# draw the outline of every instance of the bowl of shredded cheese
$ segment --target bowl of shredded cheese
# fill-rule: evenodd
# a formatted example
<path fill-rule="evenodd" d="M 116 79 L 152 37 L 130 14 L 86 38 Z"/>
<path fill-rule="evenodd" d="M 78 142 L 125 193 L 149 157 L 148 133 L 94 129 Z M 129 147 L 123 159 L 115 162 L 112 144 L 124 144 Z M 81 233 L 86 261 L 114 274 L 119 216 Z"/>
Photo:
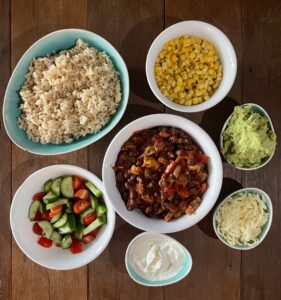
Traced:
<path fill-rule="evenodd" d="M 219 204 L 214 213 L 213 218 L 213 224 L 214 230 L 217 236 L 223 243 L 232 248 L 240 250 L 248 250 L 252 249 L 260 244 L 266 236 L 270 228 L 272 222 L 273 210 L 270 198 L 264 191 L 256 188 L 245 188 L 234 192 L 227 197 Z"/>

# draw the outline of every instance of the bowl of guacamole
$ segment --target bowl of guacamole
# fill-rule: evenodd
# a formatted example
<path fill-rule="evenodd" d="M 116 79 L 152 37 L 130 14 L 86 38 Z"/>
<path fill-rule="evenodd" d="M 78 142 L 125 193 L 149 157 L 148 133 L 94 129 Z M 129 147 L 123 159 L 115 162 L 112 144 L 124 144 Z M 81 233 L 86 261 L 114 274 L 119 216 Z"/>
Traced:
<path fill-rule="evenodd" d="M 268 115 L 264 109 L 258 105 L 250 103 L 239 106 L 236 106 L 233 112 L 224 125 L 221 134 L 220 141 L 221 151 L 224 157 L 230 164 L 239 169 L 246 170 L 252 170 L 257 169 L 267 164 L 274 154 L 277 143 L 275 134 L 272 123 Z"/>

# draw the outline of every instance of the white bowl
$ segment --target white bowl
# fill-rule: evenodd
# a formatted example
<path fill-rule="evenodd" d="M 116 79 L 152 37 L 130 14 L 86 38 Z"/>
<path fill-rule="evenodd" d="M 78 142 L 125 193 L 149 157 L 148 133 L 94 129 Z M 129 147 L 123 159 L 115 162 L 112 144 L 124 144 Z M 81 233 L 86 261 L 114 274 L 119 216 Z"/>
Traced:
<path fill-rule="evenodd" d="M 148 52 L 146 62 L 146 74 L 149 85 L 155 96 L 165 105 L 172 109 L 183 112 L 197 112 L 206 110 L 218 104 L 229 92 L 234 82 L 237 71 L 237 61 L 235 51 L 230 41 L 224 33 L 212 25 L 201 21 L 184 21 L 175 24 L 169 27 L 159 34 L 152 44 Z M 200 104 L 189 106 L 181 105 L 174 102 L 162 94 L 158 86 L 155 78 L 154 69 L 156 58 L 166 42 L 177 37 L 183 36 L 184 35 L 196 36 L 209 41 L 214 45 L 220 57 L 223 68 L 223 74 L 221 83 L 213 95 L 206 101 Z"/>
<path fill-rule="evenodd" d="M 272 223 L 273 215 L 273 208 L 271 200 L 268 194 L 264 192 L 264 191 L 257 188 L 254 188 L 250 187 L 248 188 L 244 188 L 236 191 L 227 196 L 217 207 L 213 215 L 213 227 L 216 234 L 220 241 L 231 248 L 239 250 L 250 250 L 256 247 L 263 241 L 266 236 L 267 235 Z M 269 218 L 267 223 L 262 227 L 262 230 L 258 237 L 257 242 L 250 245 L 238 245 L 240 244 L 233 245 L 229 244 L 219 232 L 218 233 L 217 227 L 216 216 L 220 207 L 226 202 L 230 200 L 230 198 L 240 193 L 251 193 L 260 195 L 267 208 L 269 214 Z"/>
<path fill-rule="evenodd" d="M 240 170 L 249 171 L 256 170 L 263 167 L 267 164 L 268 164 L 274 155 L 276 148 L 275 146 L 275 149 L 271 156 L 264 158 L 260 166 L 247 168 L 245 167 L 240 167 L 235 165 L 227 159 L 223 152 L 223 133 L 226 128 L 228 125 L 233 114 L 233 112 L 228 118 L 224 124 L 220 134 L 220 149 L 223 156 L 226 161 L 232 166 Z M 269 126 L 272 131 L 275 132 L 274 129 L 273 124 L 268 114 L 265 110 L 265 109 L 258 105 L 254 103 L 247 103 L 240 105 L 243 106 L 250 106 L 253 111 L 258 113 L 263 116 L 265 116 L 268 120 Z"/>
<path fill-rule="evenodd" d="M 99 256 L 107 246 L 113 234 L 115 223 L 115 212 L 110 202 L 104 192 L 104 187 L 101 181 L 97 176 L 82 168 L 70 165 L 54 165 L 39 170 L 28 177 L 18 189 L 14 196 L 11 207 L 10 214 L 10 224 L 14 238 L 16 242 L 25 255 L 35 262 L 42 266 L 52 269 L 59 270 L 65 270 L 77 268 L 86 265 Z M 74 255 L 69 250 L 65 250 L 54 246 L 50 248 L 44 248 L 37 244 L 38 235 L 34 234 L 32 230 L 33 223 L 28 220 L 28 209 L 31 202 L 33 194 L 42 191 L 44 182 L 51 178 L 54 178 L 63 175 L 77 175 L 94 183 L 103 193 L 103 197 L 108 210 L 107 213 L 107 224 L 102 227 L 94 241 L 86 245 L 83 252 Z"/>
<path fill-rule="evenodd" d="M 106 152 L 103 163 L 102 174 L 106 194 L 117 213 L 126 221 L 137 228 L 155 233 L 170 233 L 180 231 L 190 227 L 199 222 L 212 208 L 215 203 L 220 192 L 223 176 L 222 162 L 218 151 L 214 143 L 207 133 L 196 124 L 182 117 L 168 114 L 153 114 L 138 119 L 125 126 L 115 137 L 110 144 Z M 192 138 L 201 148 L 205 154 L 209 156 L 210 160 L 208 167 L 209 176 L 208 179 L 208 188 L 203 197 L 203 201 L 194 214 L 190 216 L 183 216 L 166 223 L 163 219 L 149 218 L 138 210 L 128 211 L 116 186 L 115 173 L 113 169 L 119 152 L 123 143 L 129 139 L 133 132 L 147 128 L 157 127 L 158 126 L 168 126 L 180 128 L 189 134 Z"/>

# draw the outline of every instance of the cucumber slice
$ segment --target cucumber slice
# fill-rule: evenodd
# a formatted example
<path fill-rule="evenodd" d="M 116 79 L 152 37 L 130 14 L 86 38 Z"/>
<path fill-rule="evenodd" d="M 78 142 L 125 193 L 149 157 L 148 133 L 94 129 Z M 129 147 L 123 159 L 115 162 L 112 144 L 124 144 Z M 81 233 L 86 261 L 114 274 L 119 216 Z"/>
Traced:
<path fill-rule="evenodd" d="M 58 199 L 58 195 L 57 197 L 52 191 L 49 191 L 43 198 L 43 202 L 46 204 L 52 203 L 56 201 Z"/>
<path fill-rule="evenodd" d="M 66 212 L 68 213 L 72 213 L 73 211 L 72 206 L 73 208 L 73 201 L 69 200 L 67 204 L 66 202 Z"/>
<path fill-rule="evenodd" d="M 72 233 L 71 227 L 70 226 L 68 222 L 67 222 L 64 226 L 59 228 L 59 233 L 62 234 L 67 234 Z"/>
<path fill-rule="evenodd" d="M 51 180 L 53 179 L 51 179 L 47 180 L 44 184 L 44 192 L 47 193 L 51 190 L 51 186 L 53 181 Z"/>
<path fill-rule="evenodd" d="M 91 193 L 90 198 L 91 207 L 95 210 L 96 210 L 98 206 L 98 202 L 97 198 L 93 195 Z"/>
<path fill-rule="evenodd" d="M 52 209 L 57 206 L 67 204 L 69 200 L 64 198 L 61 198 L 56 201 L 52 203 L 46 205 L 46 208 L 47 210 Z"/>
<path fill-rule="evenodd" d="M 76 228 L 75 235 L 76 239 L 81 240 L 83 236 L 83 234 L 84 226 L 82 224 L 78 223 Z"/>
<path fill-rule="evenodd" d="M 85 185 L 98 199 L 102 194 L 102 192 L 94 186 L 94 184 L 89 181 L 87 181 L 86 183 L 85 181 Z"/>
<path fill-rule="evenodd" d="M 71 198 L 73 198 L 74 194 L 73 184 L 72 182 L 72 178 L 71 176 L 67 176 L 65 177 L 64 177 L 61 183 L 61 193 L 62 193 L 64 197 Z"/>
<path fill-rule="evenodd" d="M 61 212 L 58 213 L 60 214 L 58 214 L 51 219 L 50 222 L 52 224 L 56 223 L 62 216 L 63 214 L 62 210 Z"/>
<path fill-rule="evenodd" d="M 61 247 L 64 249 L 66 249 L 70 247 L 72 243 L 72 239 L 69 233 L 68 235 L 64 236 L 61 242 Z"/>
<path fill-rule="evenodd" d="M 103 205 L 99 205 L 97 208 L 97 216 L 99 217 L 105 214 L 107 210 L 106 206 L 102 204 Z"/>
<path fill-rule="evenodd" d="M 63 177 L 59 177 L 55 179 L 52 183 L 51 187 L 51 191 L 58 197 L 59 197 L 60 193 L 62 178 Z"/>
<path fill-rule="evenodd" d="M 73 213 L 69 213 L 71 214 L 68 214 L 68 223 L 71 229 L 71 232 L 74 232 L 76 229 L 76 222 L 75 217 Z"/>
<path fill-rule="evenodd" d="M 38 224 L 41 228 L 43 232 L 43 236 L 49 239 L 51 239 L 52 234 L 53 232 L 53 228 L 50 222 L 45 220 L 41 220 L 43 221 L 39 221 Z"/>
<path fill-rule="evenodd" d="M 61 243 L 62 238 L 61 233 L 60 235 L 57 231 L 53 231 L 51 238 L 51 239 L 55 244 L 60 245 Z"/>
<path fill-rule="evenodd" d="M 67 213 L 64 213 L 62 217 L 55 223 L 53 225 L 54 228 L 58 228 L 62 227 L 67 223 L 68 217 Z"/>
<path fill-rule="evenodd" d="M 99 217 L 89 225 L 83 230 L 83 235 L 85 235 L 93 231 L 100 226 L 104 224 L 105 224 L 105 218 L 101 217 Z"/>
<path fill-rule="evenodd" d="M 41 205 L 40 201 L 35 200 L 37 201 L 32 201 L 29 207 L 28 216 L 31 221 L 33 221 L 38 210 L 39 208 L 40 210 L 40 205 Z"/>
<path fill-rule="evenodd" d="M 83 219 L 84 217 L 90 214 L 93 214 L 95 212 L 93 208 L 89 208 L 85 210 L 80 216 L 80 221 L 83 225 L 84 224 Z"/>
<path fill-rule="evenodd" d="M 42 214 L 43 213 L 45 212 L 45 208 L 42 204 L 40 200 L 39 210 Z"/>

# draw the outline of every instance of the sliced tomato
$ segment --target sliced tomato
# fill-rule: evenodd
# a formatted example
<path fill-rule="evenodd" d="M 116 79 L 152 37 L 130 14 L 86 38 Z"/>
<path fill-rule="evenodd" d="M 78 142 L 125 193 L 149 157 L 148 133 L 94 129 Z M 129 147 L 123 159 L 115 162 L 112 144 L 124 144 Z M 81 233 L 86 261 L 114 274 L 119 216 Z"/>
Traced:
<path fill-rule="evenodd" d="M 79 214 L 83 212 L 84 210 L 90 206 L 90 205 L 89 201 L 88 201 L 81 199 L 77 201 L 76 201 L 73 206 L 73 210 L 75 214 Z"/>
<path fill-rule="evenodd" d="M 82 188 L 78 190 L 77 190 L 74 195 L 74 198 L 80 198 L 78 199 L 88 200 L 90 192 L 89 194 L 89 191 L 86 189 Z"/>
<path fill-rule="evenodd" d="M 196 153 L 195 158 L 196 160 L 202 163 L 207 164 L 208 164 L 209 160 L 209 157 L 206 155 L 200 153 Z"/>
<path fill-rule="evenodd" d="M 52 211 L 49 213 L 49 217 L 52 218 L 57 215 L 61 212 L 63 206 L 61 205 L 59 205 L 57 206 L 50 210 Z"/>
<path fill-rule="evenodd" d="M 38 221 L 42 220 L 42 215 L 40 211 L 41 210 L 37 210 L 36 214 L 33 221 Z"/>
<path fill-rule="evenodd" d="M 34 194 L 32 198 L 32 200 L 42 200 L 45 194 L 44 192 L 37 192 L 39 193 Z"/>
<path fill-rule="evenodd" d="M 82 242 L 85 244 L 89 243 L 95 239 L 96 238 L 96 234 L 95 232 L 91 232 L 88 234 L 83 236 L 82 238 Z"/>
<path fill-rule="evenodd" d="M 75 191 L 81 188 L 83 183 L 80 177 L 74 175 L 72 176 L 73 188 Z"/>
<path fill-rule="evenodd" d="M 83 223 L 86 225 L 87 225 L 91 224 L 95 219 L 96 221 L 96 214 L 90 214 L 86 215 L 83 219 Z"/>
<path fill-rule="evenodd" d="M 42 236 L 38 239 L 37 243 L 43 247 L 48 248 L 50 248 L 52 245 L 52 240 L 46 238 Z"/>
<path fill-rule="evenodd" d="M 82 252 L 83 250 L 82 244 L 78 241 L 76 240 L 74 241 L 73 241 L 70 247 L 70 252 L 71 250 L 72 254 L 76 254 Z"/>
<path fill-rule="evenodd" d="M 177 185 L 176 188 L 177 195 L 182 198 L 187 198 L 190 194 L 187 188 L 182 185 Z"/>
<path fill-rule="evenodd" d="M 51 210 L 47 210 L 47 211 L 43 213 L 41 219 L 44 220 L 50 221 L 51 219 L 50 215 L 49 217 L 50 211 Z"/>
<path fill-rule="evenodd" d="M 42 235 L 42 231 L 43 232 L 41 227 L 39 226 L 38 222 L 37 222 L 33 224 L 33 231 L 35 234 Z"/>

